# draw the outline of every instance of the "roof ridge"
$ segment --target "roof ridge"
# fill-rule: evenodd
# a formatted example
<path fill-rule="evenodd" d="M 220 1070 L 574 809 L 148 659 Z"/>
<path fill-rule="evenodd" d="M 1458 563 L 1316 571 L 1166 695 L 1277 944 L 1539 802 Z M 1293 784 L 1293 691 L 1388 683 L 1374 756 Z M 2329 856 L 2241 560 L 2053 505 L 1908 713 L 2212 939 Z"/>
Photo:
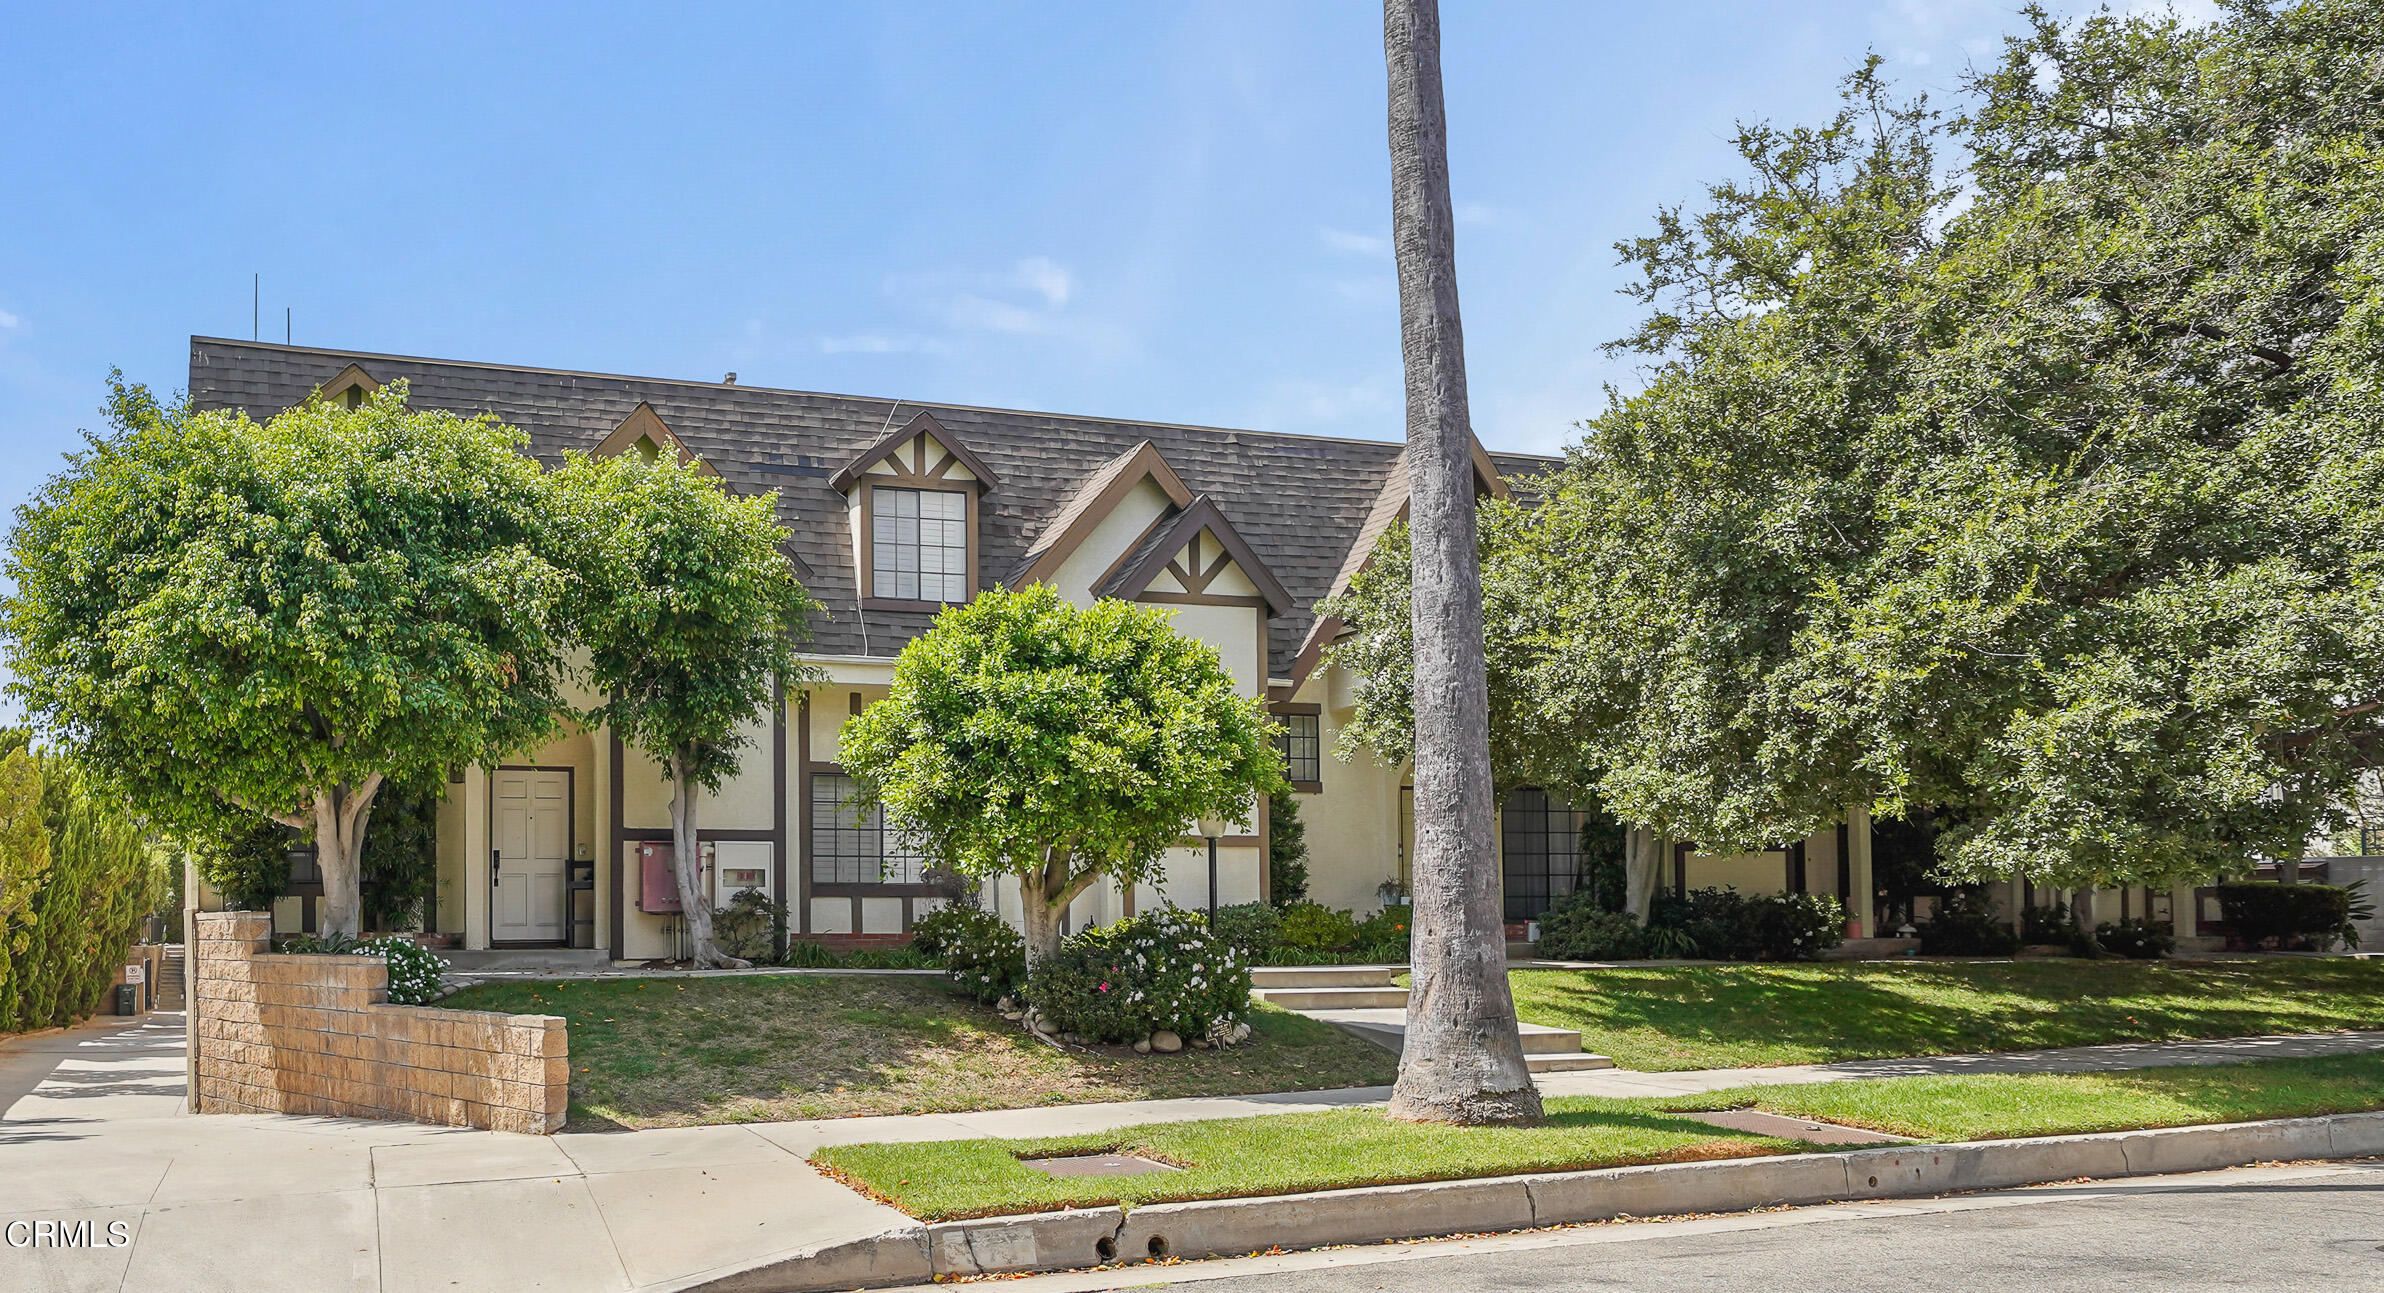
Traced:
<path fill-rule="evenodd" d="M 696 387 L 717 391 L 807 396 L 871 403 L 912 404 L 929 408 L 1179 430 L 1356 445 L 1404 445 L 1404 441 L 1326 435 L 1030 409 L 866 395 L 808 389 L 724 383 L 691 379 L 477 361 L 277 343 L 192 334 L 191 342 L 359 360 L 380 360 L 451 367 Z M 1562 463 L 1561 456 L 1498 449 L 1499 456 Z"/>

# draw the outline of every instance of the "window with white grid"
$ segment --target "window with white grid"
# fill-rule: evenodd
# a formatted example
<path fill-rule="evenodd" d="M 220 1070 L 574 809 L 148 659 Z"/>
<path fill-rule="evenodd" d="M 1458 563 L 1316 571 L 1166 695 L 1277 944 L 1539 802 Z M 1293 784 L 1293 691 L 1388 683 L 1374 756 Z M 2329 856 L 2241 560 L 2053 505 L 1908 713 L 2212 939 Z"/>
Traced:
<path fill-rule="evenodd" d="M 966 496 L 958 492 L 875 487 L 873 493 L 872 596 L 889 599 L 957 602 L 966 601 Z"/>
<path fill-rule="evenodd" d="M 914 838 L 885 826 L 883 808 L 873 800 L 865 800 L 850 777 L 832 773 L 811 773 L 809 826 L 814 884 L 920 884 L 930 861 Z"/>

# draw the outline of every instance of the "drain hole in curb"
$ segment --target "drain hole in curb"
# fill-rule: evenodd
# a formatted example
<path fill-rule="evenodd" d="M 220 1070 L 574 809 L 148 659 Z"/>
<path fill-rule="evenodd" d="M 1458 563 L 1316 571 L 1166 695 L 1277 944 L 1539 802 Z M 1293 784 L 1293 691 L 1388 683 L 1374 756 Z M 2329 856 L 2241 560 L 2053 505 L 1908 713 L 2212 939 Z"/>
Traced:
<path fill-rule="evenodd" d="M 1868 1178 L 1868 1186 L 1874 1188 L 1878 1187 L 1879 1181 L 1875 1175 Z"/>
<path fill-rule="evenodd" d="M 1096 1253 L 1101 1262 L 1105 1263 L 1114 1259 L 1116 1254 L 1116 1241 L 1110 1237 L 1102 1237 L 1097 1240 L 1095 1245 Z"/>
<path fill-rule="evenodd" d="M 1148 1240 L 1146 1247 L 1149 1258 L 1154 1260 L 1165 1259 L 1168 1255 L 1168 1244 L 1164 1236 L 1154 1235 Z"/>

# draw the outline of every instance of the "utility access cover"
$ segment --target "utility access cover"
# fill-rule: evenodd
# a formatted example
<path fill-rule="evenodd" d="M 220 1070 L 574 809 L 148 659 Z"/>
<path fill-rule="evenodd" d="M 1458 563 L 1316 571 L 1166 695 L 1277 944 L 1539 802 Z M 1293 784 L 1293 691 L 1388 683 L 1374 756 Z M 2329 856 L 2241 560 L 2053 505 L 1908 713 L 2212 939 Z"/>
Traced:
<path fill-rule="evenodd" d="M 1026 1166 L 1055 1177 L 1129 1176 L 1180 1171 L 1172 1165 L 1133 1155 L 1117 1154 L 1094 1154 L 1090 1155 L 1022 1159 Z"/>

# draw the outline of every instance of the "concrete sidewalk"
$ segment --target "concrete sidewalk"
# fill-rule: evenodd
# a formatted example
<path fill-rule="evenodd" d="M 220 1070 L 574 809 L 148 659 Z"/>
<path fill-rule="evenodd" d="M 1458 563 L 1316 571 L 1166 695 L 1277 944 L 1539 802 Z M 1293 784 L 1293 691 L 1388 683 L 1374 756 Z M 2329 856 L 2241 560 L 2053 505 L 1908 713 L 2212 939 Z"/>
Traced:
<path fill-rule="evenodd" d="M 1381 1103 L 1388 1088 L 537 1137 L 342 1119 L 181 1114 L 183 1032 L 179 1015 L 161 1014 L 128 1026 L 114 1020 L 0 1044 L 0 1220 L 125 1222 L 126 1246 L 42 1250 L 0 1246 L 0 1287 L 15 1289 L 217 1288 L 334 1290 L 666 1288 L 916 1224 L 818 1175 L 803 1159 L 824 1144 L 1092 1133 L 1131 1124 L 1261 1115 Z M 1681 1073 L 1610 1070 L 1542 1075 L 1548 1095 L 1678 1095 L 1744 1084 L 1990 1072 L 2082 1072 L 2384 1049 L 2384 1031 Z"/>

